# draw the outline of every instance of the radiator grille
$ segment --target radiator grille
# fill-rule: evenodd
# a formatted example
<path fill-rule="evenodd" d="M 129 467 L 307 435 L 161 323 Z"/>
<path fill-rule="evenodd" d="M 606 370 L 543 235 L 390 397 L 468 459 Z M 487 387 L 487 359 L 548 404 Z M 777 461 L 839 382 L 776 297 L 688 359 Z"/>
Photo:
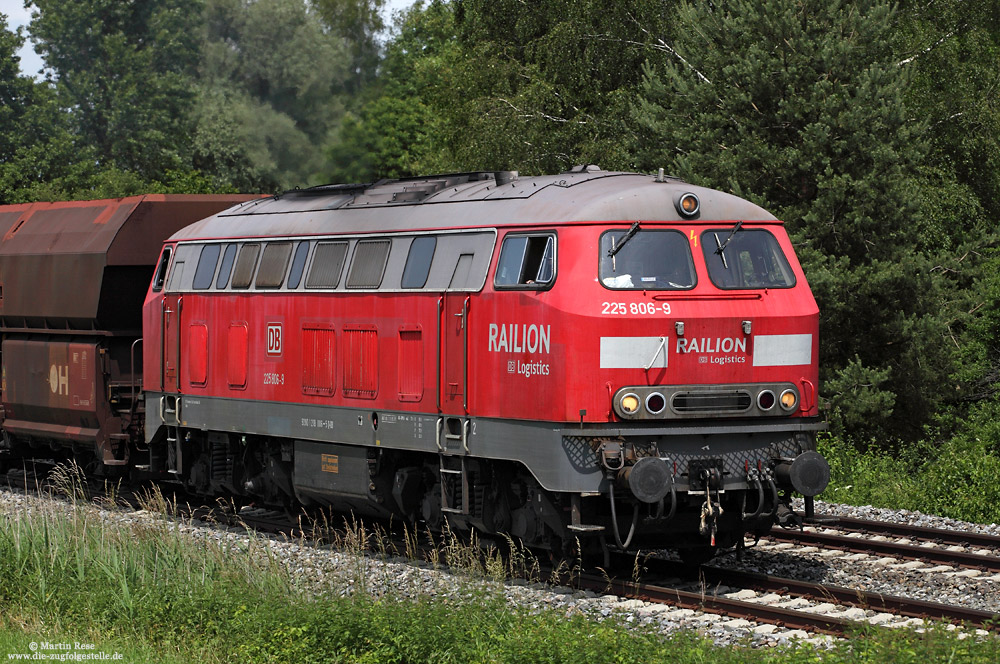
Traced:
<path fill-rule="evenodd" d="M 728 391 L 688 391 L 675 393 L 671 399 L 671 409 L 678 414 L 703 413 L 715 413 L 724 412 L 731 413 L 748 411 L 753 403 L 751 393 L 741 390 L 730 390 Z"/>

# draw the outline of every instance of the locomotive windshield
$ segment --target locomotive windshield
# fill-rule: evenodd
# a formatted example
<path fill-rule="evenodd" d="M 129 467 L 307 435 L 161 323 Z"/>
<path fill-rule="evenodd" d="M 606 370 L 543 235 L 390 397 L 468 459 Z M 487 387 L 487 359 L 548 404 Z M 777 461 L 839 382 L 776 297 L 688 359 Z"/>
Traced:
<path fill-rule="evenodd" d="M 795 277 L 776 239 L 769 231 L 761 229 L 729 229 L 708 230 L 702 233 L 701 244 L 710 278 L 715 286 L 721 289 L 743 289 L 788 288 L 795 286 Z"/>
<path fill-rule="evenodd" d="M 600 281 L 605 287 L 613 289 L 682 290 L 693 288 L 696 283 L 695 269 L 688 242 L 683 233 L 673 230 L 640 230 L 627 239 L 628 229 L 603 232 L 600 241 Z"/>

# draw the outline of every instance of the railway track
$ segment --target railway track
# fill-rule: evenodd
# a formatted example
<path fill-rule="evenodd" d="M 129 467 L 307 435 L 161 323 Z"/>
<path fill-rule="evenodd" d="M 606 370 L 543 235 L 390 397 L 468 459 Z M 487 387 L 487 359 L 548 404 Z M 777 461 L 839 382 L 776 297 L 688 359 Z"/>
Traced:
<path fill-rule="evenodd" d="M 828 584 L 824 584 L 704 564 L 698 571 L 698 579 L 691 581 L 689 568 L 674 561 L 650 557 L 642 561 L 645 578 L 665 578 L 665 582 L 632 582 L 609 580 L 603 577 L 585 576 L 581 581 L 585 587 L 595 591 L 603 585 L 605 592 L 614 592 L 627 598 L 673 605 L 680 609 L 717 614 L 732 619 L 768 624 L 812 633 L 842 636 L 866 622 L 879 625 L 904 626 L 935 620 L 970 626 L 986 631 L 1000 633 L 1000 614 L 964 607 L 897 596 Z M 622 569 L 634 563 L 634 558 L 622 555 L 617 562 Z"/>
<path fill-rule="evenodd" d="M 784 607 L 689 591 L 674 587 L 607 579 L 603 577 L 591 575 L 583 575 L 577 580 L 581 587 L 597 592 L 613 593 L 626 598 L 661 604 L 667 604 L 681 611 L 700 612 L 721 615 L 733 620 L 743 620 L 749 625 L 753 623 L 767 623 L 788 629 L 812 633 L 842 636 L 859 624 L 855 621 L 838 617 L 821 615 Z"/>
<path fill-rule="evenodd" d="M 890 536 L 935 543 L 941 545 L 989 548 L 1000 550 L 1000 536 L 974 532 L 949 530 L 889 522 L 860 519 L 849 517 L 824 517 L 828 522 L 828 527 L 871 535 Z"/>
<path fill-rule="evenodd" d="M 701 580 L 708 586 L 718 587 L 723 586 L 735 587 L 791 598 L 801 598 L 806 600 L 862 610 L 888 613 L 898 616 L 923 620 L 942 620 L 954 623 L 970 625 L 990 631 L 1000 632 L 1000 615 L 992 612 L 896 596 L 827 584 L 816 583 L 758 573 L 705 566 L 700 571 Z"/>
<path fill-rule="evenodd" d="M 996 555 L 996 550 L 1000 549 L 1000 537 L 970 532 L 963 532 L 895 524 L 873 522 L 856 519 L 845 519 L 822 526 L 828 532 L 821 532 L 814 527 L 800 530 L 773 529 L 766 538 L 770 541 L 859 553 L 973 569 L 1000 575 L 1000 556 Z M 832 529 L 849 531 L 847 535 L 828 531 Z M 968 547 L 979 547 L 981 550 L 969 551 Z M 882 538 L 888 537 L 901 538 L 895 541 Z"/>

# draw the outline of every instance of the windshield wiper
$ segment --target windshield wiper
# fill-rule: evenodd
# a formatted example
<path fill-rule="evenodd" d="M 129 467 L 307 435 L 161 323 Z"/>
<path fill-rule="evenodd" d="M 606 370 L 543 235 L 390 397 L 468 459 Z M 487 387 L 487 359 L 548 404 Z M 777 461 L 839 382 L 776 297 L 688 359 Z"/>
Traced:
<path fill-rule="evenodd" d="M 635 221 L 628 230 L 622 237 L 620 241 L 614 244 L 608 253 L 608 257 L 614 257 L 623 247 L 640 229 L 640 225 L 638 221 Z"/>
<path fill-rule="evenodd" d="M 714 253 L 720 256 L 723 262 L 724 268 L 728 269 L 728 263 L 724 253 L 724 250 L 735 234 L 741 228 L 743 221 L 741 220 L 734 225 L 725 241 L 720 241 L 718 233 L 713 234 L 718 247 Z"/>

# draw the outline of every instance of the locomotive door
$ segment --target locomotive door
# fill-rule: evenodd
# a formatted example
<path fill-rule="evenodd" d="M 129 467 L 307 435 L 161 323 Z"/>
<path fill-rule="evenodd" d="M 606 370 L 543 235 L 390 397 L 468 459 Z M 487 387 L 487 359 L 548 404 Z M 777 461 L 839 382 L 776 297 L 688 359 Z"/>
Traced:
<path fill-rule="evenodd" d="M 439 373 L 439 399 L 440 409 L 443 414 L 464 416 L 468 411 L 468 355 L 467 351 L 468 325 L 470 298 L 466 292 L 448 292 L 442 297 L 441 346 L 442 367 Z"/>
<path fill-rule="evenodd" d="M 457 258 L 455 267 L 449 288 L 441 297 L 440 348 L 441 363 L 438 388 L 439 408 L 444 415 L 465 416 L 469 409 L 468 380 L 468 346 L 470 305 L 471 299 L 467 290 L 473 261 L 473 254 L 460 254 Z"/>
<path fill-rule="evenodd" d="M 161 324 L 161 385 L 162 391 L 167 393 L 172 392 L 179 393 L 181 385 L 180 378 L 181 344 L 181 315 L 183 303 L 183 297 L 178 294 L 165 293 L 162 301 Z"/>

